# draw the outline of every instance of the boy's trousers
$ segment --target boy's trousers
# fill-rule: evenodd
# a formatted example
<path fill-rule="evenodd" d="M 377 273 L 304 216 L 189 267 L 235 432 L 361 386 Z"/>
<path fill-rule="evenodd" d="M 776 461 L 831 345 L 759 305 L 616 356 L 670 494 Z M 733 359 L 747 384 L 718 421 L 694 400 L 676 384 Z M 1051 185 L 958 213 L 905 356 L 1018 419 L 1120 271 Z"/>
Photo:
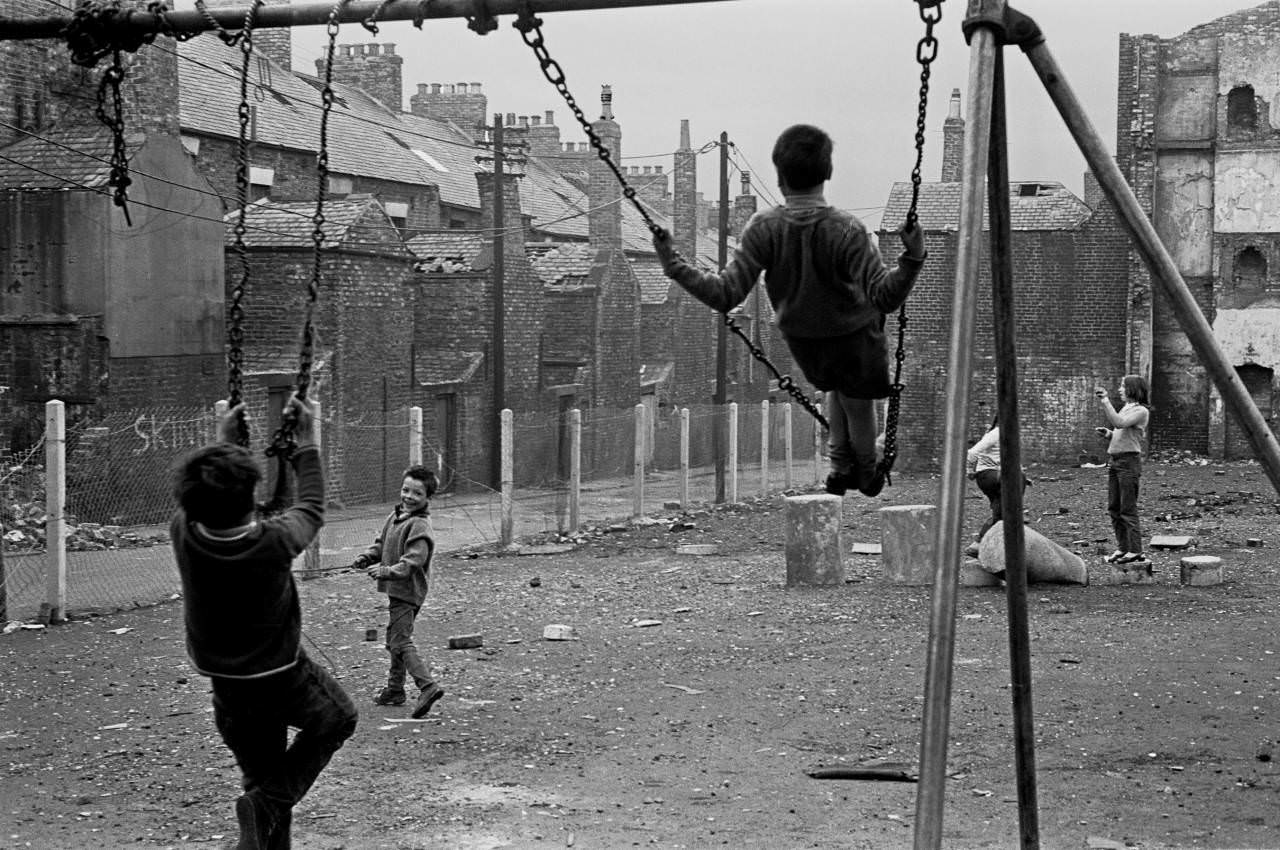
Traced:
<path fill-rule="evenodd" d="M 241 768 L 245 791 L 259 791 L 275 808 L 288 809 L 302 799 L 334 754 L 355 731 L 359 714 L 351 700 L 330 674 L 301 653 L 298 662 L 288 670 L 259 679 L 212 678 L 215 721 L 220 734 Z M 287 742 L 289 726 L 298 729 L 291 745 Z"/>
<path fill-rule="evenodd" d="M 388 675 L 388 687 L 403 690 L 406 674 L 412 678 L 419 689 L 424 688 L 431 684 L 430 671 L 421 658 L 413 640 L 414 626 L 420 607 L 401 599 L 389 598 L 389 616 L 385 647 L 390 655 L 390 667 Z"/>

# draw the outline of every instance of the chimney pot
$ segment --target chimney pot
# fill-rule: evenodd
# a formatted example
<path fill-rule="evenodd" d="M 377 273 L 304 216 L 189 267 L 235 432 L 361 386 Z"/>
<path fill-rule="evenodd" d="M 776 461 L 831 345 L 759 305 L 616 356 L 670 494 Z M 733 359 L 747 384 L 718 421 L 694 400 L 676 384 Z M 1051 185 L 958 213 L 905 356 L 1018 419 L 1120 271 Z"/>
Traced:
<path fill-rule="evenodd" d="M 506 113 L 505 122 L 506 126 L 516 126 L 516 118 L 515 113 Z"/>
<path fill-rule="evenodd" d="M 744 170 L 741 174 L 741 195 L 751 195 L 751 185 L 750 172 Z"/>
<path fill-rule="evenodd" d="M 643 174 L 647 175 L 652 173 L 652 166 L 643 166 Z"/>
<path fill-rule="evenodd" d="M 369 56 L 377 56 L 380 52 L 380 44 L 367 44 L 365 47 L 365 53 Z"/>
<path fill-rule="evenodd" d="M 656 174 L 662 174 L 664 169 L 665 168 L 661 165 L 654 166 Z"/>
<path fill-rule="evenodd" d="M 394 55 L 396 46 L 395 43 L 384 43 L 382 46 L 384 55 Z"/>
<path fill-rule="evenodd" d="M 679 149 L 684 150 L 691 149 L 689 119 L 681 119 L 680 126 L 680 142 Z"/>
<path fill-rule="evenodd" d="M 959 88 L 953 88 L 950 99 L 948 117 L 953 118 L 961 118 L 960 107 L 960 92 Z"/>
<path fill-rule="evenodd" d="M 601 118 L 605 120 L 612 120 L 614 117 L 612 107 L 612 96 L 611 85 L 605 83 L 601 90 L 601 99 L 602 111 Z"/>
<path fill-rule="evenodd" d="M 423 97 L 427 95 L 430 88 L 428 84 L 423 83 L 419 83 L 417 86 L 418 96 Z"/>
<path fill-rule="evenodd" d="M 471 82 L 471 93 L 476 94 L 482 93 L 481 82 Z"/>
<path fill-rule="evenodd" d="M 529 128 L 529 116 L 518 116 L 518 123 L 521 128 Z"/>
<path fill-rule="evenodd" d="M 442 84 L 434 83 L 430 85 L 432 95 L 433 94 L 440 94 L 442 89 Z"/>
<path fill-rule="evenodd" d="M 545 113 L 545 123 L 548 125 L 554 125 L 554 112 L 551 110 L 547 110 Z"/>
<path fill-rule="evenodd" d="M 530 118 L 532 126 L 536 127 L 541 126 L 541 116 L 531 116 Z"/>

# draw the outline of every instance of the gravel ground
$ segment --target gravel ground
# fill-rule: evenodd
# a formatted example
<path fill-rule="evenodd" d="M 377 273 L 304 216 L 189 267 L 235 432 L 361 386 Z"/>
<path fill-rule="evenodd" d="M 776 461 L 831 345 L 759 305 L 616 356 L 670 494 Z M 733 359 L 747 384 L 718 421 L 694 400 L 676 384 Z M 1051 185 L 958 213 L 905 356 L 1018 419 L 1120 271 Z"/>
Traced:
<path fill-rule="evenodd" d="M 385 653 L 364 631 L 385 626 L 380 600 L 362 574 L 334 572 L 302 584 L 307 649 L 338 675 L 362 708 L 361 726 L 296 812 L 294 848 L 693 848 L 910 847 L 917 785 L 904 782 L 818 781 L 805 774 L 814 767 L 870 765 L 913 772 L 917 766 L 930 588 L 887 584 L 877 556 L 849 555 L 843 587 L 786 589 L 782 501 L 777 497 L 585 532 L 574 540 L 528 539 L 522 552 L 460 551 L 439 559 L 417 636 L 448 694 L 423 722 L 368 702 L 385 675 Z M 1140 500 L 1146 533 L 1192 535 L 1196 553 L 1221 556 L 1227 581 L 1212 587 L 1181 587 L 1177 552 L 1155 552 L 1155 584 L 1112 586 L 1100 557 L 1112 548 L 1105 510 L 1105 469 L 1037 468 L 1026 501 L 1033 528 L 1086 557 L 1090 586 L 1034 585 L 1029 594 L 1039 827 L 1044 848 L 1280 848 L 1280 777 L 1272 753 L 1280 734 L 1277 590 L 1280 585 L 1279 499 L 1257 464 L 1149 463 Z M 183 651 L 181 605 L 172 603 L 0 637 L 0 846 L 70 848 L 225 846 L 234 838 L 238 771 L 213 728 L 206 680 L 192 674 Z M 1019 847 L 1004 592 L 985 586 L 959 590 L 943 843 L 946 848 Z M 904 472 L 878 499 L 846 498 L 842 542 L 879 542 L 879 507 L 936 501 L 937 478 Z M 976 531 L 986 503 L 970 486 L 965 527 Z M 479 649 L 447 650 L 449 636 L 482 633 Z M 573 626 L 577 640 L 542 640 L 549 624 Z M 712 545 L 715 555 L 681 554 L 680 544 Z"/>

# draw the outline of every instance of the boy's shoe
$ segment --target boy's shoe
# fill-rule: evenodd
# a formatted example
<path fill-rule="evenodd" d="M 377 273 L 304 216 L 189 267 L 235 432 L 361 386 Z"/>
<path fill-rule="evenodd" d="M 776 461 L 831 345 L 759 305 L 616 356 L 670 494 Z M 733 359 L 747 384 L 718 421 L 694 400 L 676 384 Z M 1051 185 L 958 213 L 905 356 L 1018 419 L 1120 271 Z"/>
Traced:
<path fill-rule="evenodd" d="M 399 706 L 405 704 L 406 700 L 406 694 L 404 690 L 390 687 L 384 687 L 374 698 L 374 704 L 382 706 Z"/>
<path fill-rule="evenodd" d="M 968 545 L 964 551 L 964 554 L 969 557 L 976 558 L 980 555 L 980 550 L 979 543 L 975 542 Z"/>
<path fill-rule="evenodd" d="M 857 482 L 852 473 L 843 473 L 832 471 L 827 477 L 825 484 L 825 491 L 829 494 L 843 496 L 848 490 L 857 488 Z"/>
<path fill-rule="evenodd" d="M 874 497 L 880 494 L 885 485 L 886 478 L 884 473 L 877 468 L 868 481 L 864 484 L 858 487 L 859 492 L 868 497 Z"/>
<path fill-rule="evenodd" d="M 235 809 L 240 831 L 240 838 L 234 850 L 269 850 L 269 842 L 273 825 L 273 819 L 267 803 L 257 794 L 249 791 L 236 799 Z"/>
<path fill-rule="evenodd" d="M 1127 552 L 1115 559 L 1114 563 L 1123 565 L 1132 564 L 1144 564 L 1148 563 L 1148 559 L 1143 553 L 1133 552 Z"/>
<path fill-rule="evenodd" d="M 1126 553 L 1118 549 L 1109 555 L 1104 557 L 1103 559 L 1105 563 L 1114 563 Z"/>
<path fill-rule="evenodd" d="M 444 695 L 444 690 L 434 683 L 432 683 L 422 689 L 418 697 L 411 716 L 416 719 L 424 717 L 428 714 L 432 706 Z"/>

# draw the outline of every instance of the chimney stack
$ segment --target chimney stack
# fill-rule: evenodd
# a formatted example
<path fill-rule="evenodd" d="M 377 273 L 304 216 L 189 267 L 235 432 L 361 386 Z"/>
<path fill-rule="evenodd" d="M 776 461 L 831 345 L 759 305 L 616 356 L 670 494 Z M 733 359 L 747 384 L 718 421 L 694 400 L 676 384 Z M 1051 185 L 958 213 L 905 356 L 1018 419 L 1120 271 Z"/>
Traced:
<path fill-rule="evenodd" d="M 673 202 L 672 215 L 673 241 L 677 251 L 692 264 L 696 257 L 697 225 L 698 218 L 697 175 L 696 155 L 691 148 L 689 119 L 682 119 L 680 123 L 680 144 L 674 155 Z"/>
<path fill-rule="evenodd" d="M 395 113 L 403 111 L 402 67 L 404 58 L 395 53 L 395 43 L 380 44 L 353 44 L 339 45 L 340 50 L 335 53 L 333 64 L 333 79 L 337 82 L 362 89 L 380 103 Z M 316 59 L 317 76 L 323 77 L 325 70 L 325 59 Z"/>
<path fill-rule="evenodd" d="M 595 249 L 608 248 L 621 249 L 622 191 L 611 169 L 597 155 L 588 159 L 589 193 L 588 233 L 590 245 Z M 602 117 L 591 125 L 615 164 L 621 162 L 621 129 L 613 119 L 611 86 L 604 85 L 601 94 Z"/>
<path fill-rule="evenodd" d="M 963 176 L 963 141 L 965 122 L 961 116 L 960 99 L 960 89 L 952 89 L 948 115 L 944 122 L 943 137 L 943 155 L 941 175 L 941 182 L 959 182 Z"/>

